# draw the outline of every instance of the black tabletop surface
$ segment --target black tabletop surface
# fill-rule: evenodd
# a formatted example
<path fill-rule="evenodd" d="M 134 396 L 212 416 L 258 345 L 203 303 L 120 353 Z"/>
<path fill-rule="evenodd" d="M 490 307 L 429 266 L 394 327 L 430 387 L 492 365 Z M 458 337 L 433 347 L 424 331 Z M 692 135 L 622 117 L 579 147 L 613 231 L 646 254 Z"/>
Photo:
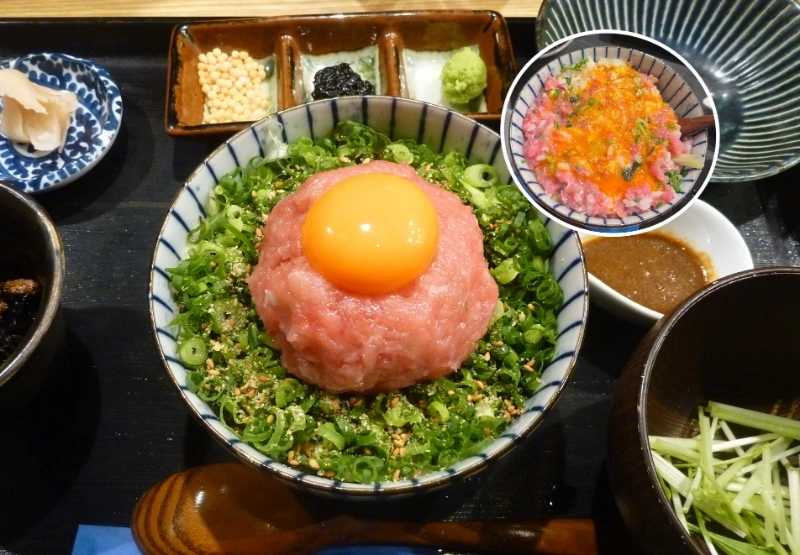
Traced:
<path fill-rule="evenodd" d="M 169 33 L 178 20 L 0 20 L 0 59 L 34 52 L 55 51 L 92 59 L 108 70 L 122 91 L 124 114 L 121 132 L 109 153 L 92 171 L 74 183 L 36 197 L 54 219 L 65 245 L 67 276 L 62 305 L 65 340 L 47 382 L 34 399 L 3 418 L 0 428 L 0 554 L 70 553 L 79 524 L 128 526 L 135 503 L 150 486 L 171 474 L 195 465 L 235 460 L 192 419 L 161 364 L 151 330 L 147 294 L 151 258 L 161 224 L 184 179 L 225 138 L 183 139 L 168 137 L 163 126 Z M 298 493 L 309 509 L 323 513 L 349 510 L 390 517 L 406 513 L 411 506 L 419 519 L 543 518 L 552 516 L 596 519 L 601 553 L 633 552 L 615 510 L 605 468 L 607 420 L 617 379 L 630 352 L 646 331 L 616 320 L 593 305 L 578 365 L 565 392 L 543 424 L 518 448 L 477 476 L 416 501 L 349 506 Z M 756 183 L 710 184 L 701 197 L 722 211 L 741 231 L 757 265 L 800 265 L 800 166 Z M 534 55 L 533 20 L 509 20 L 518 67 Z"/>

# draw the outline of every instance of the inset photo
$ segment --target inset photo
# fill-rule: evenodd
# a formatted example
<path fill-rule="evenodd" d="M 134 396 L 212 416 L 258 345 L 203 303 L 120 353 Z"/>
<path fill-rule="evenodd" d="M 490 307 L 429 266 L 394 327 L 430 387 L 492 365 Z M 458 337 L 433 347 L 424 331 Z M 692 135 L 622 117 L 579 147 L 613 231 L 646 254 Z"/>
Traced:
<path fill-rule="evenodd" d="M 572 229 L 594 235 L 625 236 L 656 229 L 679 215 L 697 198 L 710 179 L 717 160 L 719 139 L 716 111 L 710 91 L 695 70 L 676 51 L 643 35 L 622 31 L 599 30 L 575 34 L 552 44 L 532 59 L 518 74 L 505 101 L 501 123 L 502 151 L 514 181 L 529 201 L 547 216 Z"/>

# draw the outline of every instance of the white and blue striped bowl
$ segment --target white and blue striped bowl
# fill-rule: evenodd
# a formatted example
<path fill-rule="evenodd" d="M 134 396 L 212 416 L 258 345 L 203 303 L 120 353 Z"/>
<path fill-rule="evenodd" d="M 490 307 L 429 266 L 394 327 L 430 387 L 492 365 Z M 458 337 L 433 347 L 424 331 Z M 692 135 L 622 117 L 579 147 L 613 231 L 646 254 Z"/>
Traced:
<path fill-rule="evenodd" d="M 209 405 L 187 389 L 185 370 L 176 356 L 175 330 L 168 326 L 177 311 L 165 269 L 176 266 L 188 253 L 187 235 L 205 216 L 204 208 L 210 192 L 224 174 L 249 161 L 253 156 L 269 154 L 275 146 L 271 136 L 276 121 L 282 125 L 280 140 L 291 143 L 302 137 L 322 138 L 330 135 L 339 120 L 352 120 L 364 123 L 393 139 L 408 138 L 423 142 L 435 150 L 460 150 L 472 162 L 490 163 L 498 170 L 503 181 L 510 184 L 510 176 L 500 154 L 500 139 L 495 132 L 461 115 L 438 106 L 408 99 L 375 96 L 343 98 L 314 102 L 290 109 L 253 124 L 224 143 L 192 174 L 177 196 L 162 228 L 154 254 L 150 286 L 150 306 L 153 329 L 166 370 L 191 411 L 223 445 L 244 461 L 294 485 L 329 494 L 362 496 L 411 494 L 439 487 L 476 472 L 517 444 L 543 420 L 562 392 L 576 362 L 584 333 L 588 307 L 588 287 L 582 252 L 577 235 L 551 220 L 545 220 L 555 246 L 550 267 L 564 291 L 565 302 L 558 315 L 559 335 L 554 359 L 543 373 L 543 384 L 526 402 L 523 413 L 499 439 L 482 452 L 441 471 L 413 479 L 367 485 L 335 481 L 300 471 L 271 459 L 249 446 L 224 427 Z"/>
<path fill-rule="evenodd" d="M 704 116 L 704 109 L 699 98 L 679 73 L 659 58 L 675 55 L 688 71 L 693 71 L 676 53 L 645 37 L 623 32 L 595 31 L 583 33 L 558 41 L 530 60 L 517 76 L 506 99 L 502 115 L 501 130 L 504 156 L 517 185 L 530 202 L 546 215 L 575 230 L 591 234 L 622 236 L 653 230 L 676 217 L 694 201 L 707 184 L 716 162 L 718 138 L 713 135 L 709 141 L 709 131 L 694 133 L 691 153 L 705 157 L 705 167 L 701 170 L 690 170 L 683 179 L 681 191 L 676 194 L 673 200 L 661 207 L 622 218 L 616 215 L 590 216 L 574 210 L 547 194 L 527 164 L 524 156 L 522 122 L 526 114 L 538 97 L 545 93 L 544 84 L 549 76 L 557 76 L 562 67 L 572 65 L 585 57 L 596 61 L 603 58 L 620 59 L 642 72 L 658 77 L 657 88 L 679 117 Z M 640 45 L 657 55 L 648 54 L 632 48 L 612 45 L 618 35 L 623 37 L 626 43 Z M 710 93 L 701 82 L 701 98 L 710 98 Z M 557 57 L 551 57 L 562 50 L 571 50 Z M 582 48 L 573 50 L 578 38 Z M 717 116 L 712 103 L 710 109 Z"/>
<path fill-rule="evenodd" d="M 104 69 L 89 61 L 58 53 L 43 53 L 28 55 L 1 63 L 0 68 L 12 68 L 21 71 L 34 83 L 57 90 L 68 90 L 77 94 L 78 106 L 70 121 L 65 145 L 62 149 L 49 152 L 36 151 L 31 145 L 16 143 L 0 135 L 0 177 L 27 193 L 35 193 L 65 185 L 80 177 L 93 168 L 111 147 L 118 133 L 122 118 L 122 101 L 119 89 Z"/>
<path fill-rule="evenodd" d="M 540 50 L 568 36 L 584 31 L 602 29 L 615 29 L 640 33 L 671 47 L 691 63 L 711 90 L 720 117 L 721 139 L 719 160 L 711 180 L 717 182 L 753 181 L 779 173 L 800 162 L 800 22 L 800 4 L 795 0 L 726 0 L 704 1 L 670 0 L 544 0 L 536 20 L 536 44 Z"/>

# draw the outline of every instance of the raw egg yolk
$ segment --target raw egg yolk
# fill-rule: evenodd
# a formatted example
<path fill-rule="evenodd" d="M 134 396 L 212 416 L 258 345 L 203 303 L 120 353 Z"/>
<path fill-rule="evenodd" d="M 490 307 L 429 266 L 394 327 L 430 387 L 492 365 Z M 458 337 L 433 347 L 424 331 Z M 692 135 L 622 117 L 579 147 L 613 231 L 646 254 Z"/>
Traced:
<path fill-rule="evenodd" d="M 340 288 L 357 294 L 374 295 L 390 293 L 412 282 L 425 272 L 434 258 L 438 239 L 438 216 L 432 202 L 422 190 L 409 180 L 389 174 L 371 173 L 346 178 L 322 194 L 312 205 L 303 224 L 301 235 L 303 253 L 313 268 L 330 282 Z"/>

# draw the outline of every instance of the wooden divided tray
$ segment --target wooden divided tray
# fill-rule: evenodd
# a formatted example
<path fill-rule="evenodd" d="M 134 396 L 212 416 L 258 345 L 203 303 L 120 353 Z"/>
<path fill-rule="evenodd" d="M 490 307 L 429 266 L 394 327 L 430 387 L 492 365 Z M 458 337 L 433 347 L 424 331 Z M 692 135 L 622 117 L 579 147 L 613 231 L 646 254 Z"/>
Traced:
<path fill-rule="evenodd" d="M 414 77 L 406 63 L 412 52 L 425 52 L 441 58 L 444 53 L 467 46 L 476 50 L 487 66 L 487 83 L 483 101 L 466 109 L 453 108 L 483 123 L 498 122 L 506 94 L 517 71 L 506 21 L 499 13 L 488 11 L 423 11 L 287 17 L 281 18 L 207 21 L 178 25 L 173 31 L 170 45 L 167 101 L 165 125 L 168 134 L 178 136 L 236 131 L 245 127 L 251 122 L 203 123 L 204 96 L 198 73 L 200 56 L 217 48 L 229 55 L 235 50 L 248 52 L 253 59 L 265 60 L 272 75 L 273 109 L 282 110 L 307 102 L 313 85 L 304 81 L 303 62 L 304 58 L 372 49 L 377 55 L 377 94 L 432 100 L 414 91 Z M 436 63 L 429 65 L 428 77 L 436 71 Z"/>

